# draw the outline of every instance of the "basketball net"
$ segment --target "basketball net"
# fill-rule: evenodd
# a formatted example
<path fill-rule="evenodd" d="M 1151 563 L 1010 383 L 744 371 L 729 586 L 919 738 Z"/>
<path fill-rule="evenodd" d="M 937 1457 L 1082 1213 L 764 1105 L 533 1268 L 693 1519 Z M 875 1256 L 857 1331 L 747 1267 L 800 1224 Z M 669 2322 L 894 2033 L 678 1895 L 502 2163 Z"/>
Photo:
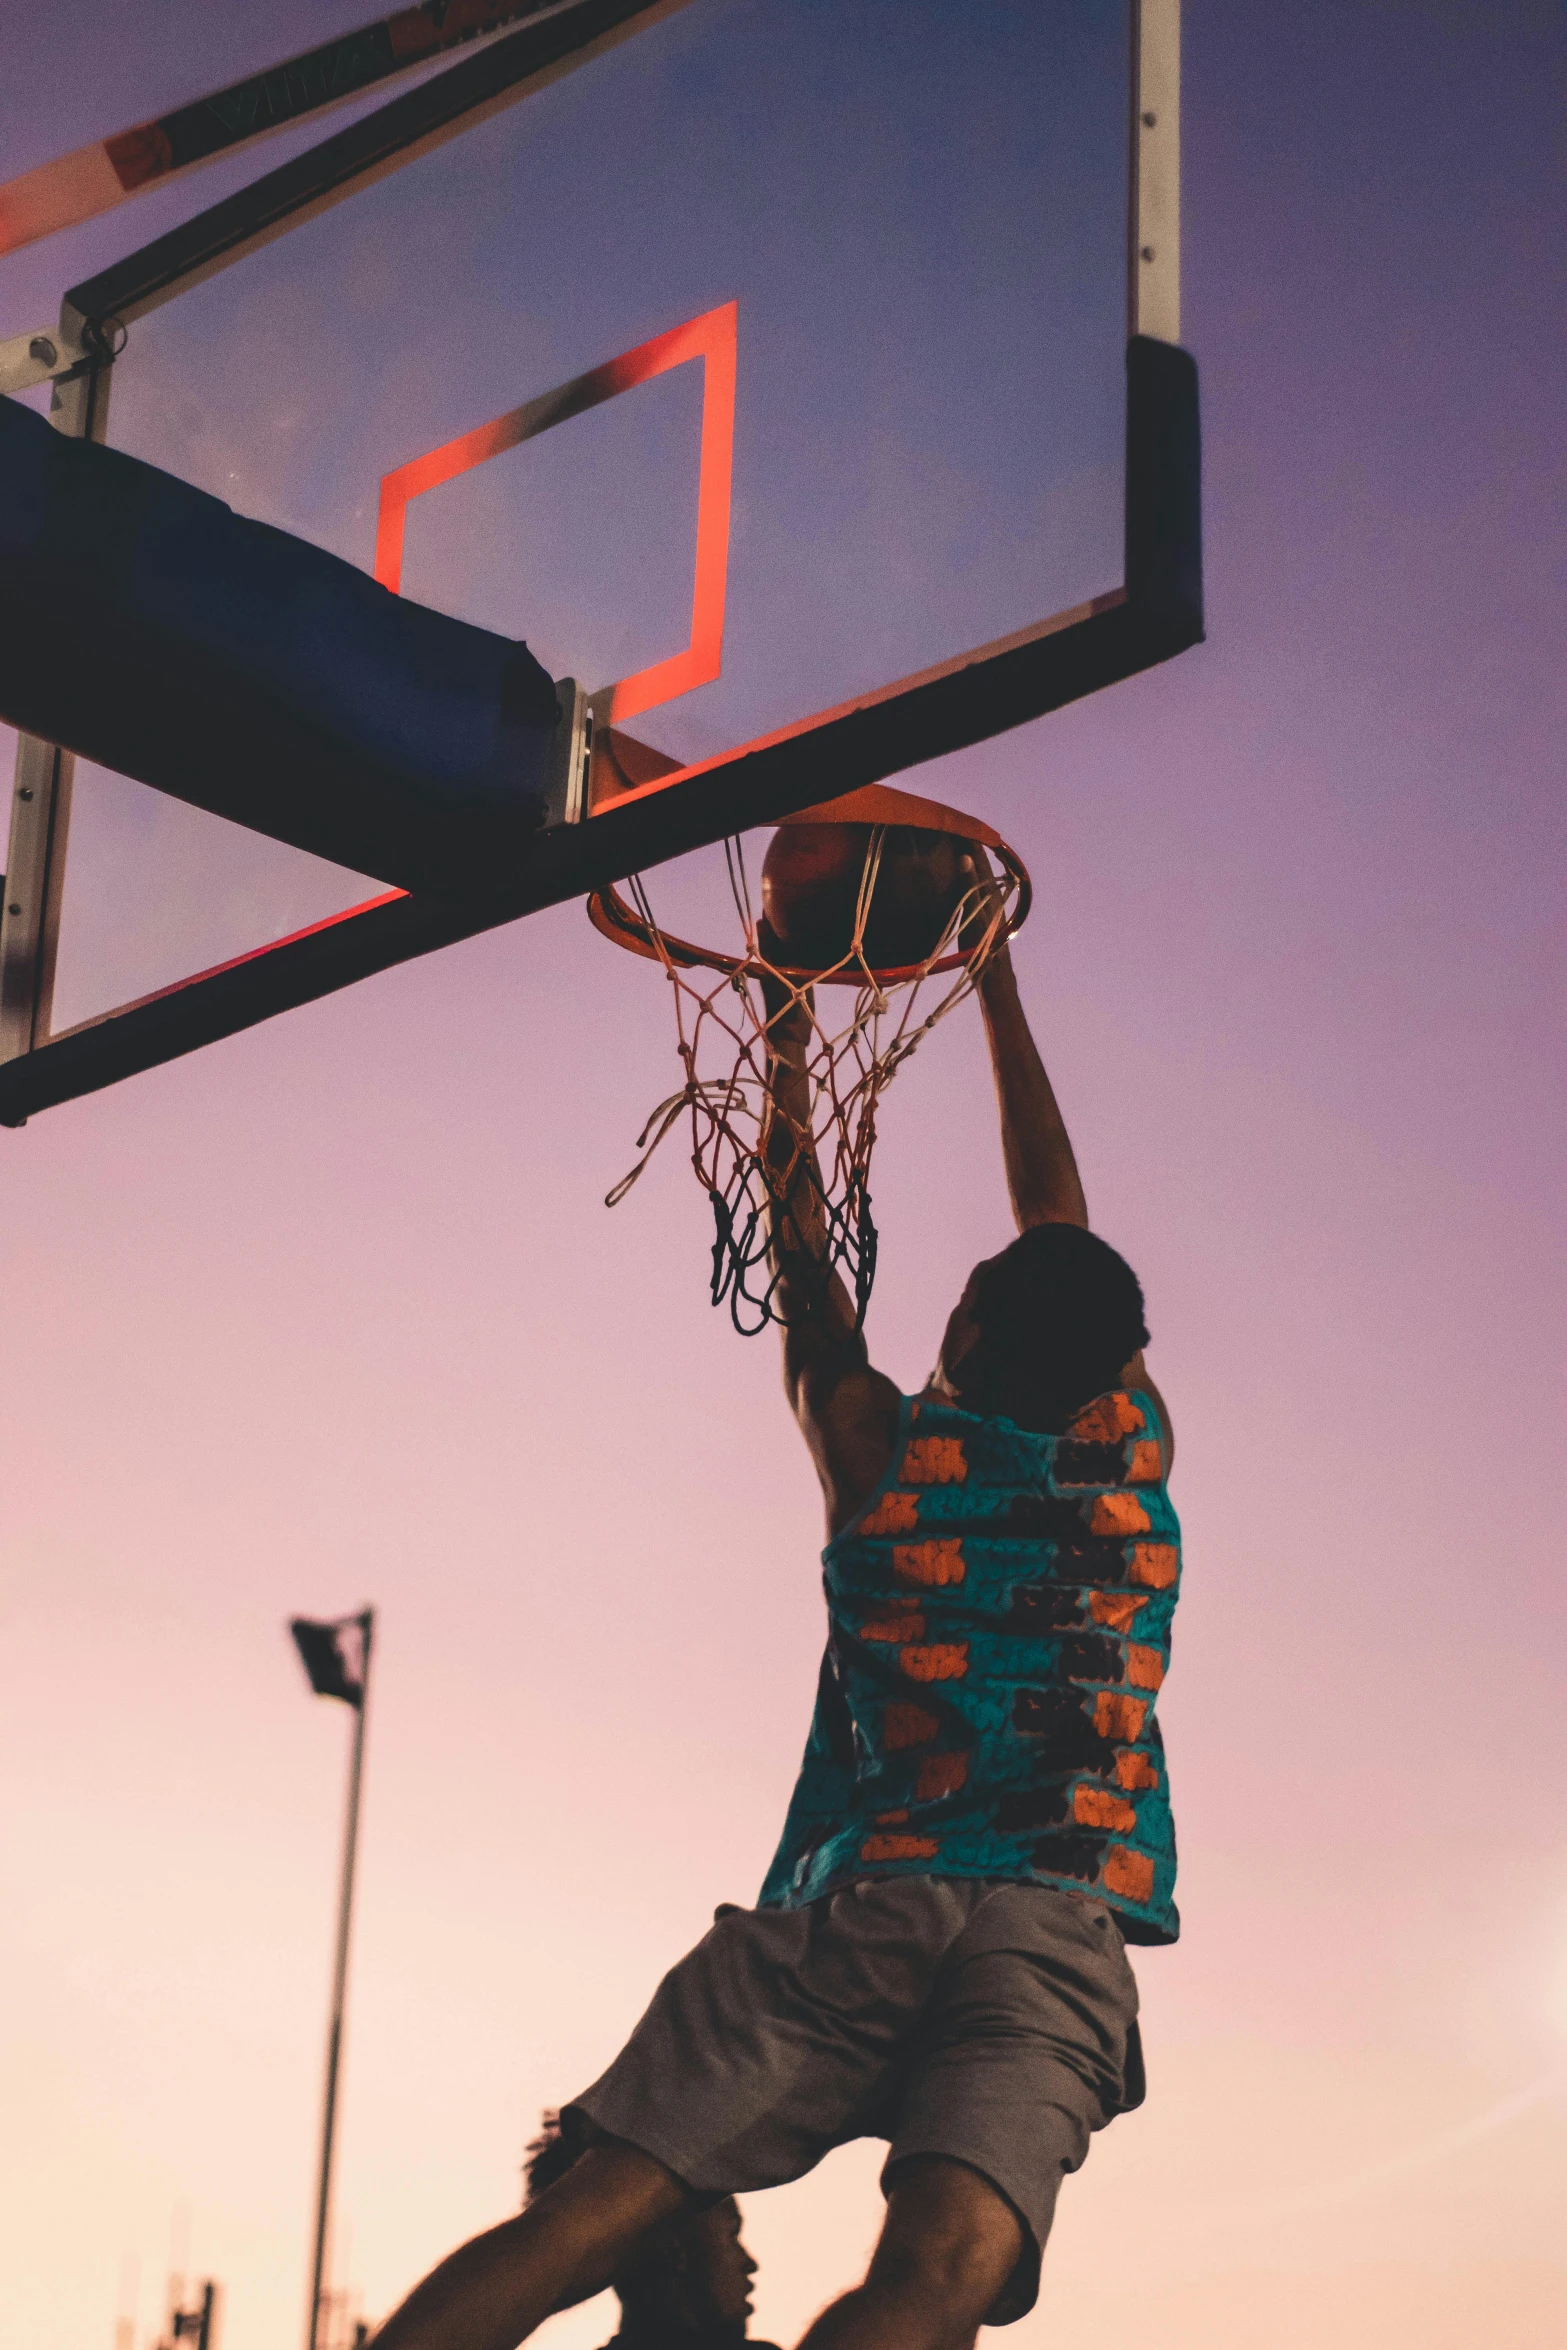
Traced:
<path fill-rule="evenodd" d="M 762 951 L 740 839 L 724 842 L 727 874 L 744 937 L 744 953 L 719 972 L 676 955 L 653 914 L 641 875 L 631 877 L 627 888 L 673 993 L 683 1085 L 653 1110 L 637 1139 L 638 1159 L 605 1198 L 610 1207 L 624 1200 L 671 1131 L 688 1119 L 691 1163 L 714 1212 L 711 1302 L 728 1305 L 734 1327 L 745 1336 L 788 1318 L 779 1305 L 779 1271 L 770 1261 L 772 1203 L 808 1210 L 814 1193 L 820 1234 L 819 1285 L 837 1273 L 853 1298 L 856 1330 L 862 1326 L 874 1279 L 878 1244 L 868 1185 L 883 1090 L 934 1027 L 973 991 L 989 961 L 1006 939 L 1020 884 L 1010 871 L 983 876 L 963 895 L 927 958 L 897 973 L 875 972 L 865 957 L 864 936 L 888 828 L 873 826 L 861 876 L 849 949 L 837 964 L 808 975 L 774 964 Z M 808 1125 L 769 1101 L 765 974 L 806 1017 L 805 1086 Z M 787 1131 L 792 1156 L 762 1157 L 770 1108 Z M 822 989 L 850 1007 L 842 1019 L 822 1010 Z M 960 953 L 961 964 L 939 975 L 932 968 Z"/>

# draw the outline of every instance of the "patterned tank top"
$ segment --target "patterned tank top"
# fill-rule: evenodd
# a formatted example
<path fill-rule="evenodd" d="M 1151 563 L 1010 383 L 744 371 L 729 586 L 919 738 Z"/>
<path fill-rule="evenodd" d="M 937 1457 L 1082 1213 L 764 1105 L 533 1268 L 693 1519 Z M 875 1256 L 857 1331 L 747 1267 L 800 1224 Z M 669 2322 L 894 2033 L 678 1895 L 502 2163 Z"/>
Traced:
<path fill-rule="evenodd" d="M 1176 1939 L 1174 1831 L 1155 1701 L 1166 1672 L 1180 1575 L 1179 1525 L 1162 1476 L 1157 1408 L 1145 1392 L 1108 1392 L 1087 1406 L 1060 1436 L 1037 1434 L 928 1399 L 904 1399 L 892 1464 L 880 1487 L 822 1553 L 830 1635 L 802 1769 L 760 1903 L 796 1907 L 859 1878 L 907 1873 L 1020 1881 L 1091 1894 L 1114 1908 L 1128 1941 L 1159 1944 Z"/>

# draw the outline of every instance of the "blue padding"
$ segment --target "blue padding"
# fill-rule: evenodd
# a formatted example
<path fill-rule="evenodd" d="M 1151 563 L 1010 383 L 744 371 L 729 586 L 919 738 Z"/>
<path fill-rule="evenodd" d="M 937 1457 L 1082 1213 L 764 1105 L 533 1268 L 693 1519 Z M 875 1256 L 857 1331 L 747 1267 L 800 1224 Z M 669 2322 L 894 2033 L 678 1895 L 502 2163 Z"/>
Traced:
<path fill-rule="evenodd" d="M 0 397 L 0 714 L 12 725 L 249 827 L 406 888 L 467 895 L 502 887 L 542 822 L 557 706 L 551 678 L 523 645 L 393 596 L 355 567 L 277 529 L 237 516 L 221 502 L 121 452 L 66 438 L 16 401 Z"/>

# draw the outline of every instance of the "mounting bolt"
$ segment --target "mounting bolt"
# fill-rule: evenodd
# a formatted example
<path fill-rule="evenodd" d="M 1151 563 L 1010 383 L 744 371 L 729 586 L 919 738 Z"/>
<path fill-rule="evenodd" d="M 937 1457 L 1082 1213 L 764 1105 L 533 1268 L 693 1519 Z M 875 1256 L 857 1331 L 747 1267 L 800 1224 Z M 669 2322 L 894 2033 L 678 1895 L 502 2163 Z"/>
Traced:
<path fill-rule="evenodd" d="M 34 796 L 32 787 L 19 787 L 18 798 L 25 802 L 30 802 Z"/>
<path fill-rule="evenodd" d="M 51 368 L 58 363 L 58 351 L 54 342 L 45 335 L 39 335 L 32 338 L 29 345 L 29 356 L 36 364 Z"/>
<path fill-rule="evenodd" d="M 1157 118 L 1154 112 L 1149 111 L 1143 113 L 1141 118 L 1144 126 L 1148 128 L 1155 127 Z"/>
<path fill-rule="evenodd" d="M 1155 249 L 1150 245 L 1142 246 L 1140 256 L 1144 263 L 1151 263 L 1155 258 Z"/>
<path fill-rule="evenodd" d="M 22 910 L 22 906 L 18 903 L 13 901 L 9 904 L 8 909 L 9 914 L 14 917 L 20 917 Z"/>

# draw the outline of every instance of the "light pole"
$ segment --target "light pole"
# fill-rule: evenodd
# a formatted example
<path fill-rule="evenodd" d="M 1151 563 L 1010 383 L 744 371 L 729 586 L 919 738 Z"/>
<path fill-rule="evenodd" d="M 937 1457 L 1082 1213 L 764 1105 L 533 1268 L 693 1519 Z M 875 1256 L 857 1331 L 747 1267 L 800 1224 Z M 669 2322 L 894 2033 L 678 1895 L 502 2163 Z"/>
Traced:
<path fill-rule="evenodd" d="M 320 2333 L 345 2006 L 374 1617 L 373 1607 L 359 1614 L 327 1622 L 293 1618 L 289 1627 L 315 1693 L 347 1702 L 357 1713 L 350 1759 L 327 2052 L 311 2287 L 307 2315 L 306 2350 L 321 2350 Z M 345 1654 L 343 1634 L 358 1631 L 358 1658 Z"/>

